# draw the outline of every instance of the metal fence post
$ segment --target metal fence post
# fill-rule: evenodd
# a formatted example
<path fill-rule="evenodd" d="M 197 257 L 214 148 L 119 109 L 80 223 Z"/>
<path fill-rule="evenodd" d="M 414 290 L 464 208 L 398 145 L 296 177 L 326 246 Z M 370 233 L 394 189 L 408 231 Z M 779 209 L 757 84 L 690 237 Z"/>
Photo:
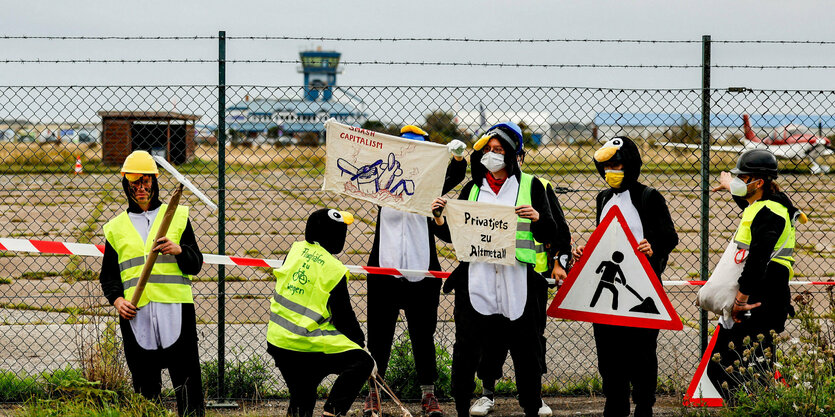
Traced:
<path fill-rule="evenodd" d="M 702 92 L 701 115 L 701 148 L 702 154 L 701 163 L 701 209 L 700 252 L 701 280 L 707 280 L 708 276 L 709 248 L 709 210 L 710 142 L 710 68 L 711 64 L 710 35 L 704 35 L 702 39 L 703 43 L 702 56 Z M 705 352 L 708 342 L 708 332 L 707 311 L 700 308 L 700 351 Z"/>
<path fill-rule="evenodd" d="M 225 152 L 226 138 L 225 115 L 226 102 L 225 79 L 226 32 L 219 31 L 218 40 L 218 126 L 218 254 L 225 255 Z M 218 395 L 220 399 L 226 399 L 225 378 L 225 265 L 218 265 Z"/>

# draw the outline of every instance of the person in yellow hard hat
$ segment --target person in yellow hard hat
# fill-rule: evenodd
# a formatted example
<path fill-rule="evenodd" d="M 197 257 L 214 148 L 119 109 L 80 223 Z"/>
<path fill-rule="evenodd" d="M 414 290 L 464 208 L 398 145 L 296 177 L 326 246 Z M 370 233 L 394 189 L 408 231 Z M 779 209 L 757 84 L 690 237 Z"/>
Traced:
<path fill-rule="evenodd" d="M 267 333 L 267 352 L 272 356 L 288 387 L 290 398 L 287 415 L 293 417 L 308 417 L 313 415 L 317 394 L 317 388 L 324 378 L 331 374 L 338 375 L 323 407 L 323 416 L 345 416 L 374 367 L 374 360 L 363 349 L 365 337 L 353 311 L 348 290 L 348 270 L 335 256 L 344 249 L 348 225 L 354 221 L 351 213 L 328 209 L 319 209 L 311 214 L 306 223 L 304 240 L 293 243 L 282 266 L 274 271 L 276 282 L 270 308 L 270 316 Z"/>
<path fill-rule="evenodd" d="M 126 158 L 122 168 L 122 184 L 127 200 L 128 208 L 104 225 L 105 249 L 99 280 L 105 297 L 118 311 L 128 367 L 131 372 L 135 391 L 150 399 L 158 399 L 161 391 L 161 370 L 167 367 L 174 387 L 179 415 L 204 416 L 204 403 L 197 343 L 196 318 L 192 294 L 190 276 L 199 273 L 203 260 L 188 215 L 188 206 L 177 207 L 166 236 L 154 241 L 167 205 L 160 202 L 157 176 L 159 171 L 151 155 L 144 151 L 135 151 Z M 139 301 L 136 306 L 130 303 L 146 258 L 153 250 L 160 253 Z"/>

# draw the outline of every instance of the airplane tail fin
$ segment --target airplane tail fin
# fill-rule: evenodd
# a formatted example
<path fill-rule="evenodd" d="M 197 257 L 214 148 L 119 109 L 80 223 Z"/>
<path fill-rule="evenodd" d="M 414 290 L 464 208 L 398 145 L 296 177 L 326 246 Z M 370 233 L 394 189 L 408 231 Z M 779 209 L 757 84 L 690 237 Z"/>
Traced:
<path fill-rule="evenodd" d="M 745 139 L 754 142 L 759 142 L 761 141 L 754 133 L 750 123 L 749 117 L 747 114 L 743 114 L 743 123 L 744 135 Z"/>

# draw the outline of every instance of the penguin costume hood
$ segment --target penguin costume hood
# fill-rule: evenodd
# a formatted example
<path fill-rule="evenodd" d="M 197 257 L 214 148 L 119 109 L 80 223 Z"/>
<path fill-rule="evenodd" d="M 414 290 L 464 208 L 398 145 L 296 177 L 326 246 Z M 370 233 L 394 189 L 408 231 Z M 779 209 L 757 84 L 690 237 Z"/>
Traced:
<path fill-rule="evenodd" d="M 627 190 L 638 181 L 642 164 L 642 160 L 637 145 L 630 139 L 624 136 L 618 136 L 609 140 L 599 149 L 594 154 L 594 162 L 598 172 L 602 178 L 606 179 L 606 173 L 605 164 L 608 162 L 619 162 L 623 164 L 623 180 L 618 188 L 611 187 L 616 194 Z"/>
<path fill-rule="evenodd" d="M 317 210 L 310 215 L 307 221 L 305 229 L 305 240 L 312 244 L 317 243 L 334 256 L 342 251 L 346 240 L 347 230 L 347 226 L 353 222 L 353 217 L 351 213 L 326 208 Z"/>
<path fill-rule="evenodd" d="M 518 181 L 521 173 L 517 160 L 517 155 L 522 152 L 523 146 L 523 140 L 521 130 L 513 122 L 506 122 L 492 126 L 473 146 L 474 151 L 479 151 L 493 138 L 497 138 L 501 144 L 504 151 L 504 157 L 505 169 L 508 176 L 516 176 Z M 472 177 L 479 185 L 489 171 L 481 162 L 481 158 L 484 156 L 484 152 L 471 152 L 470 159 Z"/>

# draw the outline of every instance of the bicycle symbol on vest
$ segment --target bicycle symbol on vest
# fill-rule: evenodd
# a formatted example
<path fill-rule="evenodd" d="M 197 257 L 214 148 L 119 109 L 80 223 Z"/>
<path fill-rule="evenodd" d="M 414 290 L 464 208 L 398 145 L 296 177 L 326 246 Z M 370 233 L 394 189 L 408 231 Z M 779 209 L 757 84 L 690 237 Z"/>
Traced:
<path fill-rule="evenodd" d="M 304 269 L 300 269 L 296 271 L 292 274 L 292 280 L 297 282 L 301 285 L 306 285 L 309 281 L 309 279 L 306 274 L 306 268 Z"/>
<path fill-rule="evenodd" d="M 625 276 L 619 265 L 624 259 L 624 254 L 616 250 L 612 255 L 611 261 L 604 261 L 596 268 L 595 273 L 602 273 L 600 281 L 591 301 L 590 307 L 594 308 L 603 290 L 606 289 L 612 293 L 612 310 L 618 310 L 618 290 L 614 283 L 621 284 L 640 300 L 640 304 L 633 307 L 628 311 L 655 314 L 660 314 L 653 300 L 649 297 L 642 297 L 630 286 L 626 282 Z"/>

